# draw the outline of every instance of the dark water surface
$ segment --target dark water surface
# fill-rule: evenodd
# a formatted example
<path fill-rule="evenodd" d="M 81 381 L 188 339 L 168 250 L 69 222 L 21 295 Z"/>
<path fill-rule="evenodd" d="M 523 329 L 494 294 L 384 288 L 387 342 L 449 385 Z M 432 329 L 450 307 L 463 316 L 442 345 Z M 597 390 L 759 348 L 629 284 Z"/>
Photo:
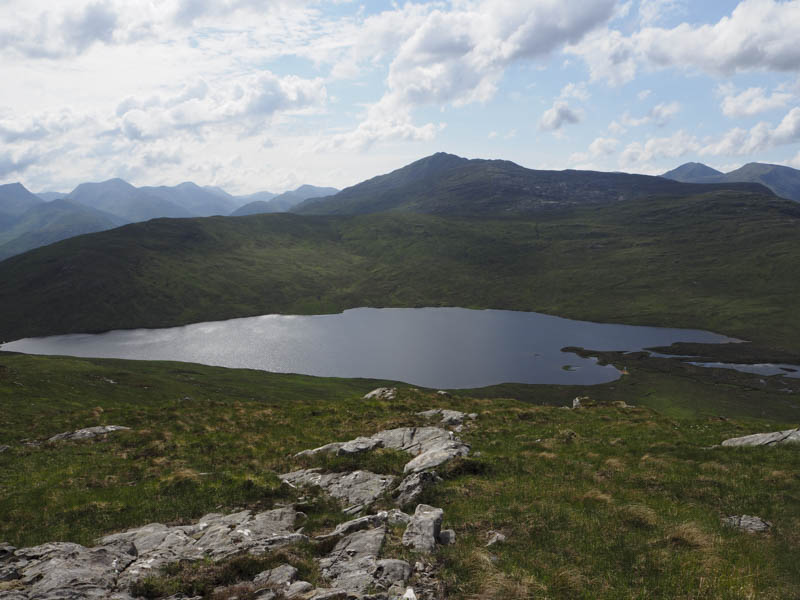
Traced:
<path fill-rule="evenodd" d="M 494 310 L 471 310 L 459 308 L 383 309 L 357 308 L 339 314 L 309 316 L 269 315 L 161 329 L 120 330 L 99 334 L 77 334 L 25 339 L 5 344 L 0 349 L 35 354 L 195 362 L 201 364 L 336 377 L 360 377 L 397 380 L 432 388 L 473 388 L 506 382 L 562 384 L 598 384 L 616 379 L 620 373 L 611 366 L 598 366 L 595 361 L 559 351 L 567 345 L 597 350 L 635 351 L 654 346 L 667 346 L 675 342 L 724 343 L 732 338 L 704 331 L 582 322 L 537 313 Z"/>

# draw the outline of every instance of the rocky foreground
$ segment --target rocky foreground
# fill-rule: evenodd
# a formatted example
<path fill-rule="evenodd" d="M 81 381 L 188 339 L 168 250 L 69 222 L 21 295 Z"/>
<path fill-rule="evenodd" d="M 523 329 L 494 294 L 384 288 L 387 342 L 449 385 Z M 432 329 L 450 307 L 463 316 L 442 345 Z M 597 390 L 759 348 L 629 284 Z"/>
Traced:
<path fill-rule="evenodd" d="M 421 426 L 387 429 L 346 441 L 338 441 L 297 453 L 292 459 L 302 463 L 310 457 L 359 455 L 383 448 L 408 453 L 402 477 L 364 470 L 332 472 L 316 468 L 302 468 L 280 474 L 281 481 L 301 495 L 296 504 L 279 505 L 261 513 L 245 510 L 229 514 L 211 513 L 190 524 L 172 525 L 156 523 L 102 537 L 93 548 L 62 541 L 21 549 L 0 543 L 0 598 L 11 600 L 134 600 L 141 597 L 141 583 L 178 563 L 218 562 L 242 555 L 263 556 L 274 551 L 312 545 L 320 577 L 315 584 L 302 579 L 298 565 L 287 562 L 260 572 L 250 580 L 213 593 L 220 600 L 278 600 L 282 599 L 329 600 L 407 600 L 442 597 L 433 555 L 439 546 L 456 543 L 455 531 L 443 528 L 444 510 L 420 502 L 425 490 L 441 481 L 435 470 L 455 458 L 469 455 L 471 448 L 457 434 L 474 425 L 478 415 L 440 408 L 417 413 Z M 348 519 L 327 533 L 311 536 L 304 531 L 303 494 L 318 490 L 337 502 Z M 782 445 L 800 442 L 800 435 L 796 429 L 728 439 L 721 446 Z M 734 515 L 723 518 L 723 525 L 755 534 L 768 532 L 773 524 L 753 515 Z M 66 443 L 125 430 L 120 425 L 88 428 L 51 437 L 48 443 Z M 394 398 L 394 389 L 378 388 L 366 396 L 373 398 Z M 487 545 L 503 543 L 506 536 L 494 531 Z M 573 410 L 584 410 L 585 397 L 573 402 Z M 379 501 L 383 507 L 396 505 L 389 510 L 373 510 Z M 189 600 L 187 596 L 173 595 L 170 600 Z"/>
<path fill-rule="evenodd" d="M 434 595 L 437 583 L 432 567 L 423 559 L 441 544 L 455 544 L 455 532 L 442 529 L 443 510 L 415 502 L 426 488 L 440 481 L 434 469 L 457 457 L 468 455 L 470 448 L 447 427 L 460 431 L 478 416 L 445 409 L 436 409 L 419 413 L 420 418 L 439 420 L 439 426 L 403 427 L 344 442 L 336 442 L 298 453 L 295 458 L 331 453 L 341 456 L 388 448 L 407 452 L 411 457 L 404 469 L 405 477 L 399 482 L 395 476 L 360 470 L 346 473 L 326 473 L 318 469 L 302 469 L 280 475 L 282 482 L 295 488 L 318 487 L 341 503 L 343 513 L 356 517 L 336 527 L 332 532 L 311 538 L 302 532 L 305 515 L 291 504 L 255 514 L 247 510 L 231 514 L 209 514 L 189 525 L 173 526 L 157 523 L 103 537 L 91 549 L 74 543 L 57 542 L 19 549 L 0 544 L 0 581 L 7 584 L 0 597 L 9 600 L 135 600 L 136 583 L 170 565 L 182 561 L 221 560 L 242 554 L 258 555 L 302 543 L 334 544 L 332 550 L 317 560 L 326 587 L 318 587 L 298 579 L 298 570 L 288 563 L 258 574 L 247 587 L 248 596 L 260 600 L 303 598 L 316 600 L 422 598 Z M 421 558 L 412 565 L 409 561 L 386 555 L 387 527 L 404 527 L 401 545 Z M 51 442 L 75 440 L 125 429 L 113 426 L 102 431 L 82 431 L 58 435 Z M 414 507 L 407 513 L 397 508 L 387 511 L 369 512 L 373 502 L 389 496 L 398 507 Z M 395 390 L 382 388 L 370 393 L 391 397 Z"/>

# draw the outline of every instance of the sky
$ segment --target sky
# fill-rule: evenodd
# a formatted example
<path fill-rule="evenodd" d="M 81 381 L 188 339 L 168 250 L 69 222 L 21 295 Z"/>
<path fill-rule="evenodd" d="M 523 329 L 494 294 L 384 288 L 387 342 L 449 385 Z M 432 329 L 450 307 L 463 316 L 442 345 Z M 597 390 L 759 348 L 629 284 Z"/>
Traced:
<path fill-rule="evenodd" d="M 408 2 L 325 0 L 3 0 L 0 8 L 0 183 L 20 182 L 33 191 L 68 192 L 79 183 L 121 177 L 136 185 L 172 185 L 185 181 L 220 186 L 232 193 L 280 192 L 306 183 L 344 188 L 441 150 L 470 158 L 501 158 L 535 169 L 584 169 L 659 174 L 687 161 L 699 161 L 726 172 L 751 161 L 800 166 L 800 0 L 713 0 L 453 0 Z"/>

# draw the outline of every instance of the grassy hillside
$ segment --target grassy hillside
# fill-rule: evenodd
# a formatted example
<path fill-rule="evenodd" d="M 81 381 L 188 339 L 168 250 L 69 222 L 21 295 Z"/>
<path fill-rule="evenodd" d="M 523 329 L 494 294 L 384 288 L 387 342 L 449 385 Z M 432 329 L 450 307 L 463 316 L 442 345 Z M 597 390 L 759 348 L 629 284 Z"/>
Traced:
<path fill-rule="evenodd" d="M 292 210 L 301 214 L 351 215 L 376 213 L 385 211 L 427 213 L 448 216 L 513 217 L 539 215 L 546 212 L 559 211 L 574 207 L 604 205 L 622 201 L 656 196 L 667 197 L 681 197 L 723 189 L 770 194 L 768 189 L 757 183 L 729 183 L 708 185 L 681 183 L 660 177 L 619 173 L 568 170 L 564 171 L 548 171 L 527 169 L 509 161 L 476 159 L 470 160 L 443 153 L 438 153 L 385 175 L 378 176 L 323 199 L 306 201 Z"/>
<path fill-rule="evenodd" d="M 402 386 L 396 401 L 361 400 L 363 393 L 384 382 L 316 378 L 180 364 L 36 357 L 0 353 L 0 443 L 11 447 L 0 455 L 0 539 L 21 547 L 59 539 L 88 544 L 102 534 L 152 522 L 185 523 L 206 513 L 265 508 L 298 500 L 298 491 L 279 484 L 276 475 L 293 467 L 291 453 L 395 426 L 422 424 L 415 412 L 441 406 L 480 414 L 463 435 L 474 453 L 441 469 L 444 482 L 427 492 L 424 501 L 445 510 L 445 527 L 456 529 L 456 545 L 441 548 L 432 559 L 450 598 L 506 599 L 781 599 L 794 597 L 800 577 L 800 459 L 796 448 L 711 448 L 728 437 L 796 426 L 797 403 L 790 394 L 763 389 L 650 368 L 649 363 L 629 365 L 631 374 L 618 382 L 593 387 L 515 386 L 534 402 L 493 395 L 501 389 L 464 392 L 449 398 Z M 307 535 L 328 531 L 345 518 L 328 500 L 306 492 L 302 505 Z M 127 425 L 132 430 L 89 441 L 25 446 L 61 432 L 99 424 Z M 400 468 L 405 461 L 383 451 L 319 463 L 324 469 Z M 722 516 L 754 514 L 774 523 L 770 533 L 750 535 L 722 526 Z M 581 410 L 561 409 L 577 394 L 592 396 Z M 485 548 L 491 531 L 503 532 L 507 542 Z M 216 571 L 204 562 L 194 576 L 210 578 Z M 214 579 L 192 585 L 212 596 Z M 744 416 L 756 405 L 763 412 L 760 419 Z M 676 412 L 670 408 L 682 399 L 687 403 Z"/>
<path fill-rule="evenodd" d="M 260 215 L 231 219 L 156 220 L 68 240 L 0 262 L 0 340 L 37 335 L 141 327 L 158 327 L 268 313 L 324 313 L 360 306 L 456 306 L 540 311 L 588 320 L 703 328 L 753 340 L 775 349 L 800 352 L 800 320 L 795 301 L 800 290 L 795 268 L 800 261 L 800 208 L 794 203 L 760 196 L 723 192 L 691 198 L 627 202 L 523 221 L 448 220 L 426 215 L 376 215 L 351 218 Z"/>

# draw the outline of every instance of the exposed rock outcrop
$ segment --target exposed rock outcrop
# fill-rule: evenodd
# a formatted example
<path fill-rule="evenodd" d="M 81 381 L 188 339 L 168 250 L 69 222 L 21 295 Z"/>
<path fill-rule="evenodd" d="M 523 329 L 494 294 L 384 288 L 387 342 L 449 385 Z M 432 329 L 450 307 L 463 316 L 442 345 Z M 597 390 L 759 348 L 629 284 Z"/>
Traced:
<path fill-rule="evenodd" d="M 730 516 L 722 519 L 723 524 L 727 526 L 736 528 L 749 533 L 761 533 L 769 531 L 771 527 L 770 523 L 756 516 L 744 515 L 739 515 L 737 516 Z"/>
<path fill-rule="evenodd" d="M 477 419 L 477 413 L 472 413 L 468 414 L 458 411 L 438 408 L 417 413 L 417 415 L 429 419 L 440 418 L 440 425 L 456 427 L 462 425 L 466 419 L 473 420 Z"/>
<path fill-rule="evenodd" d="M 440 482 L 441 478 L 433 471 L 413 473 L 404 478 L 395 490 L 396 504 L 400 506 L 404 506 L 416 502 L 425 490 Z"/>
<path fill-rule="evenodd" d="M 318 486 L 330 495 L 344 503 L 349 508 L 348 512 L 356 512 L 370 505 L 392 486 L 396 478 L 390 475 L 382 475 L 360 470 L 349 473 L 322 473 L 320 469 L 304 469 L 280 475 L 280 479 L 294 486 L 306 487 Z"/>
<path fill-rule="evenodd" d="M 62 441 L 71 441 L 88 439 L 99 436 L 118 431 L 129 430 L 130 428 L 122 426 L 111 425 L 99 426 L 85 428 L 69 432 L 60 433 L 49 438 L 47 441 L 51 443 Z"/>
<path fill-rule="evenodd" d="M 396 559 L 379 559 L 378 557 L 386 535 L 386 529 L 383 526 L 369 530 L 355 532 L 343 538 L 328 556 L 319 561 L 323 576 L 331 582 L 333 589 L 364 594 L 369 588 L 387 590 L 393 586 L 404 585 L 411 572 L 411 567 L 407 562 Z"/>
<path fill-rule="evenodd" d="M 766 433 L 761 433 L 729 439 L 722 442 L 721 446 L 769 446 L 796 443 L 800 443 L 800 428 L 782 431 Z"/>
<path fill-rule="evenodd" d="M 424 553 L 430 553 L 434 551 L 436 544 L 440 541 L 441 527 L 443 516 L 443 509 L 433 507 L 423 504 L 417 506 L 411 521 L 408 525 L 403 536 L 402 541 L 403 545 L 407 546 L 414 550 Z"/>
<path fill-rule="evenodd" d="M 381 431 L 368 438 L 362 436 L 346 442 L 334 442 L 314 449 L 301 451 L 294 457 L 311 456 L 322 453 L 354 454 L 382 447 L 404 451 L 416 457 L 404 466 L 404 473 L 415 473 L 434 468 L 458 456 L 465 456 L 470 452 L 470 447 L 449 431 L 438 427 L 402 427 L 394 429 Z"/>
<path fill-rule="evenodd" d="M 364 399 L 392 400 L 396 398 L 397 392 L 397 388 L 392 388 L 380 387 L 382 388 L 377 388 L 368 393 L 363 396 L 363 400 Z"/>

